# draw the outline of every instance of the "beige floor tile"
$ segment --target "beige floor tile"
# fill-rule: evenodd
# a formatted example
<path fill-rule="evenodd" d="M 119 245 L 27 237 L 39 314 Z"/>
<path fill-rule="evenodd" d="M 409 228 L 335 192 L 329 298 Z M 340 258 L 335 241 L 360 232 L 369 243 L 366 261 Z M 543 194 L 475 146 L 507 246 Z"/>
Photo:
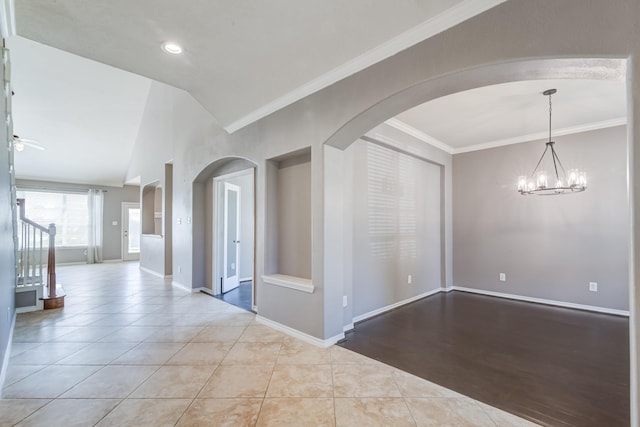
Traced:
<path fill-rule="evenodd" d="M 158 370 L 130 395 L 131 398 L 195 398 L 212 374 L 215 368 L 206 366 L 163 366 Z"/>
<path fill-rule="evenodd" d="M 226 312 L 216 313 L 213 317 L 209 319 L 207 326 L 247 326 L 253 322 L 255 315 L 251 313 L 245 312 L 240 313 Z"/>
<path fill-rule="evenodd" d="M 330 350 L 317 347 L 292 337 L 285 337 L 277 361 L 278 364 L 329 364 L 331 361 Z"/>
<path fill-rule="evenodd" d="M 106 316 L 92 323 L 92 325 L 101 326 L 127 326 L 140 319 L 144 314 L 136 313 L 138 314 L 128 313 L 119 313 L 112 315 Z"/>
<path fill-rule="evenodd" d="M 490 417 L 475 403 L 469 399 L 445 398 L 406 398 L 405 400 L 418 426 L 439 426 L 480 427 L 496 427 Z"/>
<path fill-rule="evenodd" d="M 11 357 L 16 356 L 26 351 L 34 348 L 40 345 L 42 345 L 42 343 L 25 342 L 12 342 L 11 349 L 11 354 L 10 352 Z"/>
<path fill-rule="evenodd" d="M 170 326 L 172 327 L 163 328 L 155 332 L 144 340 L 146 342 L 189 342 L 204 328 L 200 327 L 190 327 Z"/>
<path fill-rule="evenodd" d="M 220 427 L 253 426 L 256 424 L 262 401 L 261 399 L 196 399 L 188 409 L 176 426 L 183 427 L 215 426 Z"/>
<path fill-rule="evenodd" d="M 401 397 L 401 393 L 396 384 L 393 377 L 393 368 L 387 367 L 381 364 L 367 364 L 363 365 L 333 365 L 334 397 Z"/>
<path fill-rule="evenodd" d="M 157 370 L 158 366 L 119 366 L 111 365 L 105 367 L 70 390 L 61 397 L 66 398 L 125 398 L 135 389 Z"/>
<path fill-rule="evenodd" d="M 534 427 L 539 425 L 529 421 L 499 409 L 485 404 L 484 403 L 476 402 L 493 421 L 497 427 Z"/>
<path fill-rule="evenodd" d="M 131 349 L 137 344 L 135 343 L 99 343 L 90 344 L 79 351 L 57 362 L 58 365 L 103 365 L 107 364 Z"/>
<path fill-rule="evenodd" d="M 113 427 L 132 426 L 141 427 L 145 426 L 154 427 L 174 426 L 183 414 L 191 401 L 190 399 L 126 399 L 97 424 L 97 426 L 104 427 Z"/>
<path fill-rule="evenodd" d="M 40 426 L 53 427 L 79 427 L 90 426 L 98 422 L 114 408 L 120 401 L 119 399 L 56 399 L 40 409 L 17 425 L 19 427 L 36 427 Z"/>
<path fill-rule="evenodd" d="M 99 342 L 129 342 L 138 343 L 144 341 L 148 337 L 160 329 L 159 327 L 154 327 L 126 326 L 102 338 Z"/>
<path fill-rule="evenodd" d="M 248 366 L 236 365 L 221 365 L 215 371 L 209 381 L 202 390 L 198 396 L 200 398 L 241 398 L 264 397 L 272 375 L 273 365 L 252 365 Z"/>
<path fill-rule="evenodd" d="M 328 350 L 330 351 L 331 361 L 332 364 L 359 364 L 357 365 L 366 364 L 374 364 L 378 363 L 378 362 L 365 356 L 361 355 L 350 350 L 348 350 L 338 346 L 333 346 Z"/>
<path fill-rule="evenodd" d="M 327 398 L 268 398 L 264 400 L 258 417 L 257 426 L 264 427 L 287 427 L 312 426 L 316 427 L 325 426 L 335 426 L 335 420 L 333 399 Z"/>
<path fill-rule="evenodd" d="M 55 366 L 49 366 L 40 371 L 21 380 L 7 387 L 3 391 L 3 397 L 8 398 L 54 398 L 60 395 L 98 370 L 97 366 Z"/>
<path fill-rule="evenodd" d="M 4 386 L 6 387 L 12 384 L 25 378 L 34 373 L 39 371 L 49 365 L 11 365 L 7 371 L 5 379 Z"/>
<path fill-rule="evenodd" d="M 49 399 L 0 399 L 0 426 L 12 426 L 28 416 L 49 402 Z"/>
<path fill-rule="evenodd" d="M 19 365 L 39 365 L 52 364 L 78 351 L 88 345 L 87 343 L 47 343 L 47 346 L 39 346 L 24 352 L 10 359 L 10 364 Z"/>
<path fill-rule="evenodd" d="M 116 331 L 122 328 L 119 326 L 93 326 L 89 328 L 79 328 L 74 331 L 56 338 L 51 341 L 60 342 L 95 342 Z"/>
<path fill-rule="evenodd" d="M 330 365 L 276 365 L 267 392 L 267 397 L 333 397 L 333 388 L 332 371 Z"/>
<path fill-rule="evenodd" d="M 354 427 L 365 426 L 369 427 L 378 426 L 384 427 L 389 426 L 399 427 L 406 426 L 416 426 L 413 418 L 407 406 L 402 398 L 335 398 L 336 425 L 339 427 L 353 426 Z"/>
<path fill-rule="evenodd" d="M 214 343 L 188 343 L 167 362 L 167 364 L 174 365 L 210 365 L 208 366 L 218 365 L 224 358 L 232 347 L 232 343 L 216 342 Z"/>
<path fill-rule="evenodd" d="M 202 331 L 192 339 L 192 342 L 233 342 L 237 341 L 244 331 L 246 327 L 242 326 L 209 326 L 202 329 Z"/>
<path fill-rule="evenodd" d="M 265 343 L 243 342 L 236 342 L 221 363 L 227 365 L 270 364 L 275 364 L 281 347 L 281 343 Z"/>
<path fill-rule="evenodd" d="M 462 397 L 461 395 L 443 387 L 426 380 L 405 372 L 396 369 L 393 373 L 393 377 L 403 397 Z"/>
<path fill-rule="evenodd" d="M 162 365 L 181 349 L 184 345 L 184 343 L 148 343 L 144 342 L 135 346 L 135 347 L 114 360 L 110 363 L 117 365 Z"/>
<path fill-rule="evenodd" d="M 284 334 L 266 326 L 257 324 L 252 324 L 246 327 L 244 332 L 238 340 L 240 342 L 274 342 L 281 343 L 284 338 Z"/>

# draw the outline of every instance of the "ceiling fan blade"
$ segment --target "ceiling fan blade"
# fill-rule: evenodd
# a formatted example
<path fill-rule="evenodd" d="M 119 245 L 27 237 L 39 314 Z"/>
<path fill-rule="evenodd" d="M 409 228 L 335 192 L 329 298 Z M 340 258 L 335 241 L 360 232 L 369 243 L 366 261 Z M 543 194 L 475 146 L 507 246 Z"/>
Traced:
<path fill-rule="evenodd" d="M 40 150 L 44 151 L 45 149 L 45 147 L 44 147 L 35 141 L 31 140 L 29 140 L 21 139 L 21 142 L 26 146 Z"/>

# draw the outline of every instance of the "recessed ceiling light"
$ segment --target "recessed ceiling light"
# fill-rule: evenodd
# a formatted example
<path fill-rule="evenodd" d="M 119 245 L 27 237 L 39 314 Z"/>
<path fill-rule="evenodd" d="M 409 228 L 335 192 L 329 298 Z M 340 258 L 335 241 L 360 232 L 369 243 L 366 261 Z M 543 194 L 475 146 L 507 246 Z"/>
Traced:
<path fill-rule="evenodd" d="M 181 53 L 183 52 L 183 48 L 178 44 L 174 42 L 166 42 L 162 44 L 162 48 L 165 52 L 176 55 Z"/>

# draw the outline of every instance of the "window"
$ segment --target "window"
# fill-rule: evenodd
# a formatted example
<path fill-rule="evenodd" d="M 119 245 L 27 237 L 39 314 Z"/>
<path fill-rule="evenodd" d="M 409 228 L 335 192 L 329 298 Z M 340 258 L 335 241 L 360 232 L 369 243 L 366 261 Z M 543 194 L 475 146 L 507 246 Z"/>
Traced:
<path fill-rule="evenodd" d="M 88 245 L 89 227 L 89 217 L 88 198 L 87 194 L 51 192 L 23 191 L 17 191 L 17 198 L 25 198 L 25 214 L 27 218 L 47 228 L 50 223 L 56 223 L 56 247 L 80 247 Z M 48 245 L 46 235 L 43 244 Z"/>

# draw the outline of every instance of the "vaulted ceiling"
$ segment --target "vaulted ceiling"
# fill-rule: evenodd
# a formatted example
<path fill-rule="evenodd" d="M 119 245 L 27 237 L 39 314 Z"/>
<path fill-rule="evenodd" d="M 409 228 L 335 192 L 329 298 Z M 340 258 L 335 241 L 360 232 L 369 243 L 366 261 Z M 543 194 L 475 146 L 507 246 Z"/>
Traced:
<path fill-rule="evenodd" d="M 191 0 L 187 3 L 167 0 L 120 0 L 98 1 L 74 0 L 22 0 L 15 2 L 17 36 L 9 40 L 13 66 L 15 132 L 22 137 L 39 140 L 47 151 L 27 150 L 16 155 L 16 174 L 22 178 L 109 185 L 122 185 L 152 79 L 186 90 L 230 133 L 285 106 L 506 0 L 373 0 L 249 1 Z M 518 82 L 451 95 L 414 108 L 390 120 L 390 124 L 452 153 L 513 142 L 518 138 L 538 139 L 546 134 L 546 100 L 538 94 L 548 87 L 557 87 L 559 92 L 554 98 L 554 125 L 568 132 L 623 123 L 626 111 L 624 82 L 566 81 Z M 161 50 L 161 43 L 171 40 L 182 44 L 183 55 L 171 56 Z"/>

